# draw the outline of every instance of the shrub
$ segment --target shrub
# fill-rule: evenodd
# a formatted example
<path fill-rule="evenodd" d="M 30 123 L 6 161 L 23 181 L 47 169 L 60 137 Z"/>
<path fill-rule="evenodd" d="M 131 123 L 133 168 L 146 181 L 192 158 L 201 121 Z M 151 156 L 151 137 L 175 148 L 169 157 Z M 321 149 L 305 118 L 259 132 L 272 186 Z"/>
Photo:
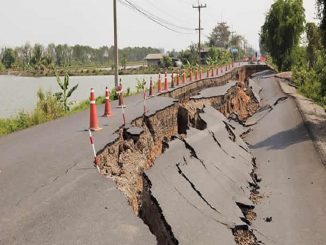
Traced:
<path fill-rule="evenodd" d="M 32 113 L 21 112 L 14 118 L 4 119 L 0 119 L 0 135 L 4 135 L 33 126 L 39 124 L 52 120 L 56 119 L 64 115 L 64 110 L 60 102 L 55 98 L 51 92 L 44 93 L 41 89 L 37 91 L 38 100 L 37 105 Z"/>

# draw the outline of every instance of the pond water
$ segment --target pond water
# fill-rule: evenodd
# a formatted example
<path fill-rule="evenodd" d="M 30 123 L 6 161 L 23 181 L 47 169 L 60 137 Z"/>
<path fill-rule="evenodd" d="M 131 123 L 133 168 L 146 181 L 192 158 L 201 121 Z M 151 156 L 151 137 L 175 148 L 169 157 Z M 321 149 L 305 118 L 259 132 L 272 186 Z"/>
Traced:
<path fill-rule="evenodd" d="M 24 77 L 5 75 L 0 75 L 0 118 L 6 118 L 14 116 L 21 111 L 30 112 L 35 108 L 37 100 L 37 92 L 39 88 L 41 88 L 46 91 L 50 90 L 54 93 L 60 90 L 55 77 Z M 71 97 L 70 100 L 80 102 L 88 99 L 89 97 L 90 88 L 94 88 L 96 96 L 104 95 L 106 85 L 111 89 L 114 87 L 114 76 L 109 75 L 107 76 L 74 76 L 70 77 L 70 82 L 69 87 L 79 84 L 78 88 Z M 129 86 L 132 92 L 136 90 L 137 81 L 140 80 L 145 79 L 147 83 L 148 88 L 150 77 L 153 77 L 153 80 L 157 80 L 158 75 L 126 75 L 120 76 L 125 90 L 125 92 Z"/>

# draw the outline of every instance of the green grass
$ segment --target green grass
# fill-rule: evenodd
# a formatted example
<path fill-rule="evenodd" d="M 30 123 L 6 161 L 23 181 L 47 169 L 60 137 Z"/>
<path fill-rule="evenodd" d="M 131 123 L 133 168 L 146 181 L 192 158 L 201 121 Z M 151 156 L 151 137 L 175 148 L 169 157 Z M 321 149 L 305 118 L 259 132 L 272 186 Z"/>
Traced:
<path fill-rule="evenodd" d="M 18 115 L 12 118 L 0 119 L 0 136 L 2 136 L 24 129 L 37 125 L 69 115 L 71 115 L 88 109 L 90 104 L 88 100 L 83 101 L 72 107 L 69 111 L 65 112 L 62 106 L 55 98 L 51 92 L 44 93 L 42 90 L 39 90 L 38 95 L 38 100 L 37 105 L 33 112 L 29 113 L 23 112 L 18 113 Z M 96 100 L 97 105 L 103 104 L 105 101 L 105 96 L 99 96 Z M 112 89 L 110 95 L 111 102 L 117 99 L 115 89 Z M 126 94 L 125 96 L 130 96 L 136 94 L 138 92 Z"/>

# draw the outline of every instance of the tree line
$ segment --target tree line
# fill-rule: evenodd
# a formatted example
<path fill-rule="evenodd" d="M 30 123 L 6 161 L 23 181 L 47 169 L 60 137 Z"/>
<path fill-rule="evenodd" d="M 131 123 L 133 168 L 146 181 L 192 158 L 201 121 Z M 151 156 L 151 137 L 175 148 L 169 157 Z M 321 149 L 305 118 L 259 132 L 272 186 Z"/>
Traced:
<path fill-rule="evenodd" d="M 78 45 L 70 46 L 66 44 L 58 44 L 60 45 L 50 44 L 46 46 L 39 44 L 32 45 L 27 42 L 25 45 L 13 48 L 3 48 L 0 53 L 0 70 L 3 69 L 42 69 L 49 68 L 52 66 L 60 67 L 75 66 L 108 66 L 112 65 L 114 56 L 114 47 L 103 46 L 98 48 L 82 45 Z M 146 55 L 150 53 L 159 53 L 160 49 L 149 47 L 128 47 L 119 50 L 119 54 L 121 62 L 132 61 L 142 61 Z"/>
<path fill-rule="evenodd" d="M 224 64 L 232 60 L 236 60 L 245 56 L 252 56 L 255 54 L 255 50 L 250 46 L 248 42 L 244 36 L 231 31 L 229 25 L 225 22 L 221 22 L 216 25 L 212 30 L 209 36 L 207 36 L 207 41 L 203 45 L 201 49 L 204 50 L 208 50 L 207 54 L 205 55 L 204 59 L 201 59 L 201 62 L 209 65 L 214 64 Z M 198 54 L 199 56 L 198 48 L 196 44 L 192 44 L 186 49 L 179 52 L 178 56 L 184 64 L 188 63 L 192 65 L 196 65 L 199 60 Z"/>
<path fill-rule="evenodd" d="M 280 71 L 288 71 L 292 70 L 293 74 L 293 78 L 295 83 L 303 94 L 321 104 L 326 106 L 326 50 L 326 0 L 316 0 L 317 20 L 318 18 L 320 23 L 306 22 L 305 13 L 302 0 L 277 0 L 272 5 L 266 16 L 265 22 L 261 28 L 260 39 L 261 52 L 270 55 L 273 62 Z"/>

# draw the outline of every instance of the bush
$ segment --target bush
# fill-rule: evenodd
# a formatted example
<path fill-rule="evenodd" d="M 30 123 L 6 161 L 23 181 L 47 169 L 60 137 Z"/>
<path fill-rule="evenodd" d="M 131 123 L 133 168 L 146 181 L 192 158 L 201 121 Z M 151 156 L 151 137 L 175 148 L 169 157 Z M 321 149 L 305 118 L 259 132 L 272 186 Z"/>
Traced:
<path fill-rule="evenodd" d="M 167 56 L 163 56 L 162 63 L 162 65 L 164 68 L 168 68 L 173 66 L 173 62 L 171 57 Z"/>
<path fill-rule="evenodd" d="M 35 111 L 34 109 L 34 113 L 36 113 L 40 115 L 43 120 L 47 121 L 52 120 L 60 117 L 64 115 L 64 111 L 65 111 L 63 106 L 50 91 L 46 92 L 46 93 L 41 90 L 43 89 L 39 89 L 37 93 L 38 99 L 37 105 Z"/>
<path fill-rule="evenodd" d="M 303 95 L 309 98 L 310 98 L 321 105 L 325 106 L 326 104 L 326 98 L 324 88 L 323 89 L 324 82 L 326 78 L 326 71 L 324 67 L 320 67 L 320 69 L 310 69 L 307 67 L 295 67 L 293 70 L 293 79 L 299 90 Z"/>
<path fill-rule="evenodd" d="M 110 100 L 113 100 L 111 101 L 116 100 L 118 99 L 118 93 L 117 95 L 116 90 L 117 89 L 113 88 L 110 93 Z"/>
<path fill-rule="evenodd" d="M 5 69 L 5 67 L 1 61 L 0 62 L 0 72 L 4 71 Z"/>
<path fill-rule="evenodd" d="M 59 101 L 55 98 L 51 92 L 44 93 L 41 89 L 37 92 L 38 100 L 37 105 L 35 109 L 32 113 L 20 112 L 15 118 L 5 119 L 0 119 L 0 135 L 4 135 L 33 126 L 39 124 L 52 120 L 56 119 L 64 115 L 64 110 L 62 106 Z"/>

